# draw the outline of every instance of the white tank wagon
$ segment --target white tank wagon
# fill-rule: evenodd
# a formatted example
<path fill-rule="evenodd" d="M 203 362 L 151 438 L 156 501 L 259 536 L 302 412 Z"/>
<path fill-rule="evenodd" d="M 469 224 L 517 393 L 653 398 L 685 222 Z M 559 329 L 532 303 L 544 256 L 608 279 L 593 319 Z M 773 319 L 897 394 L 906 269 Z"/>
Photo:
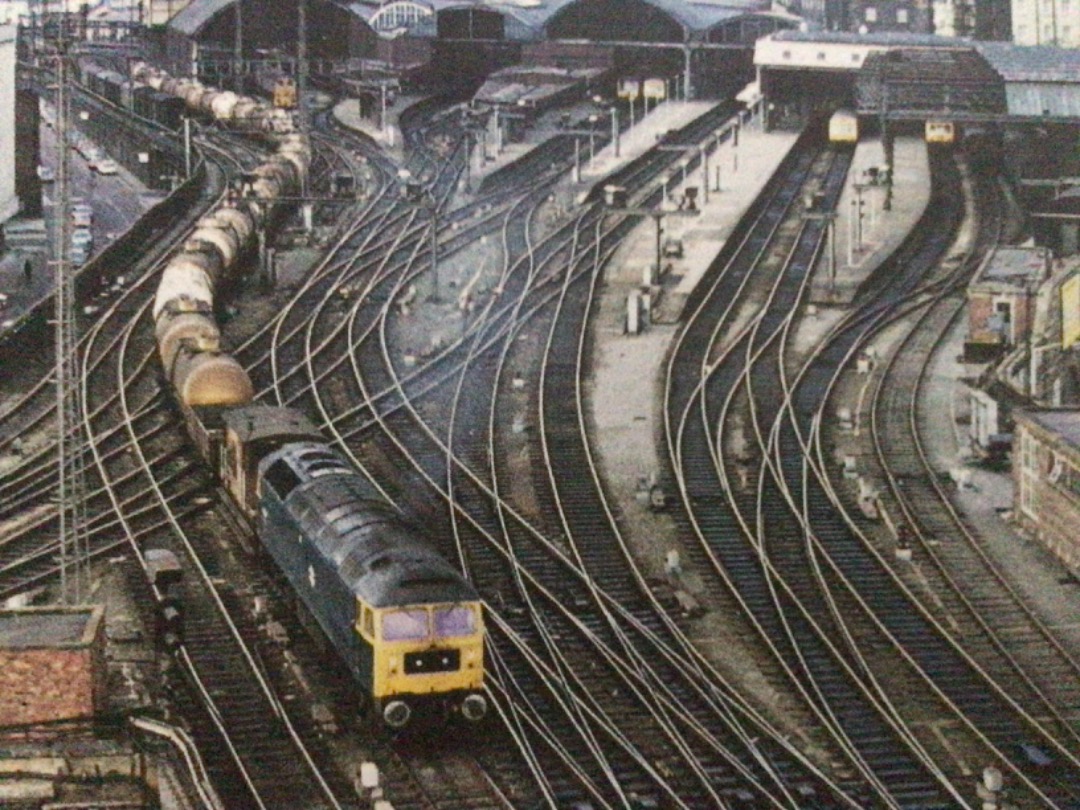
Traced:
<path fill-rule="evenodd" d="M 155 336 L 163 366 L 167 373 L 172 368 L 178 352 L 183 345 L 214 345 L 220 348 L 221 336 L 219 329 L 211 314 L 198 311 L 183 311 L 168 307 L 158 319 L 155 329 Z"/>
<path fill-rule="evenodd" d="M 133 80 L 181 98 L 190 111 L 243 132 L 255 133 L 276 146 L 275 154 L 254 170 L 248 198 L 226 202 L 200 219 L 182 250 L 170 259 L 161 277 L 153 307 L 156 340 L 165 372 L 185 412 L 185 419 L 194 416 L 196 408 L 247 404 L 253 397 L 253 386 L 246 372 L 233 357 L 221 350 L 221 331 L 213 319 L 215 289 L 228 274 L 237 270 L 243 254 L 252 244 L 257 229 L 280 199 L 297 196 L 305 184 L 312 160 L 310 139 L 295 130 L 294 119 L 288 111 L 275 109 L 265 101 L 207 87 L 192 79 L 172 77 L 145 63 L 134 63 L 131 72 Z"/>
<path fill-rule="evenodd" d="M 249 376 L 240 364 L 229 354 L 222 352 L 218 341 L 205 341 L 193 340 L 182 344 L 175 356 L 172 366 L 166 372 L 178 397 L 187 407 L 214 406 L 232 406 L 250 403 L 254 396 L 254 389 Z"/>
<path fill-rule="evenodd" d="M 180 309 L 199 309 L 201 304 L 208 312 L 212 312 L 214 303 L 212 277 L 217 273 L 212 260 L 205 254 L 184 252 L 171 259 L 165 269 L 157 289 L 152 314 L 156 323 L 162 311 L 173 301 Z"/>
<path fill-rule="evenodd" d="M 220 258 L 224 271 L 227 273 L 236 268 L 241 253 L 248 247 L 254 228 L 250 213 L 246 212 L 242 214 L 234 209 L 235 216 L 224 215 L 225 208 L 199 219 L 188 243 L 210 245 Z"/>

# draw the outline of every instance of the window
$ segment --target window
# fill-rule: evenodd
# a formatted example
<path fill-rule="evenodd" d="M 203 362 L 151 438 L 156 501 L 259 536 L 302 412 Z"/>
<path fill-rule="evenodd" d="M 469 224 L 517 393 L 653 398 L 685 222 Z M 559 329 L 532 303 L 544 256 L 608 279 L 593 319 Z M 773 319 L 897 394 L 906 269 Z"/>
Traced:
<path fill-rule="evenodd" d="M 435 634 L 437 638 L 448 638 L 472 635 L 475 631 L 476 624 L 474 611 L 469 606 L 456 606 L 448 608 L 436 609 L 434 614 L 435 626 Z"/>
<path fill-rule="evenodd" d="M 865 10 L 865 22 L 877 22 L 877 11 L 875 7 L 867 7 Z"/>
<path fill-rule="evenodd" d="M 361 631 L 365 636 L 372 637 L 374 636 L 374 617 L 372 609 L 368 607 L 364 607 L 362 610 Z"/>
<path fill-rule="evenodd" d="M 422 640 L 427 638 L 429 634 L 428 623 L 428 614 L 426 610 L 399 610 L 385 613 L 382 618 L 382 637 L 384 641 L 403 641 Z"/>
<path fill-rule="evenodd" d="M 285 500 L 294 488 L 300 484 L 300 480 L 285 459 L 279 459 L 270 466 L 265 476 L 265 480 L 281 500 Z"/>
<path fill-rule="evenodd" d="M 791 58 L 791 52 L 790 50 L 786 50 L 782 52 L 782 58 L 788 60 L 792 59 Z"/>
<path fill-rule="evenodd" d="M 851 61 L 854 63 L 861 63 L 861 55 L 858 53 L 852 53 L 851 56 Z"/>
<path fill-rule="evenodd" d="M 1051 461 L 1050 469 L 1048 473 L 1048 481 L 1055 484 L 1059 482 L 1064 471 L 1064 463 L 1062 458 L 1058 453 L 1053 453 Z"/>
<path fill-rule="evenodd" d="M 898 8 L 896 12 L 896 21 L 898 24 L 902 24 L 906 25 L 908 22 L 908 9 L 904 8 Z"/>
<path fill-rule="evenodd" d="M 825 61 L 826 57 L 826 53 L 824 52 L 818 52 L 817 55 L 817 60 L 820 61 Z"/>

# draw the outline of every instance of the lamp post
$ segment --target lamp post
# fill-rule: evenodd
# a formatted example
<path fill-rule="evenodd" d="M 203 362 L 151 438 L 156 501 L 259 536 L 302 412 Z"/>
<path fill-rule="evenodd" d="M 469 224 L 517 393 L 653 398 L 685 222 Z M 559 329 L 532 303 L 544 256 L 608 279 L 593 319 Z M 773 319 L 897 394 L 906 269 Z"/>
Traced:
<path fill-rule="evenodd" d="M 617 104 L 613 102 L 608 105 L 602 97 L 597 95 L 593 97 L 593 102 L 600 108 L 608 112 L 611 120 L 611 140 L 614 146 L 614 155 L 616 158 L 620 157 L 620 134 Z"/>
<path fill-rule="evenodd" d="M 615 186 L 606 186 L 605 191 L 605 203 L 608 213 L 632 216 L 646 216 L 652 218 L 656 224 L 655 255 L 655 278 L 659 279 L 662 272 L 662 238 L 664 233 L 663 222 L 664 218 L 670 216 L 680 217 L 695 216 L 699 215 L 700 211 L 693 209 L 686 209 L 670 210 L 660 205 L 655 207 L 625 206 L 625 190 Z M 666 199 L 666 181 L 671 178 L 665 178 L 665 201 Z"/>
<path fill-rule="evenodd" d="M 589 163 L 588 165 L 590 173 L 592 171 L 594 166 L 595 146 L 595 130 L 598 117 L 596 114 L 592 114 L 588 117 L 589 127 Z"/>

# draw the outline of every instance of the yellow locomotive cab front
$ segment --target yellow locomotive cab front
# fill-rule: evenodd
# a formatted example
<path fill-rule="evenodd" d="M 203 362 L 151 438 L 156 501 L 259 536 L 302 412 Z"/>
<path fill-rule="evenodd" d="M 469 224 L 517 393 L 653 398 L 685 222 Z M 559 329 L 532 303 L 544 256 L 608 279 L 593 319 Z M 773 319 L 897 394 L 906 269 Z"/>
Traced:
<path fill-rule="evenodd" d="M 471 720 L 481 698 L 477 695 L 483 687 L 484 667 L 484 631 L 481 607 L 477 602 L 388 608 L 377 610 L 366 608 L 362 611 L 361 630 L 373 643 L 372 696 L 387 707 L 396 699 L 402 700 L 447 697 L 450 704 L 463 697 L 461 711 Z"/>

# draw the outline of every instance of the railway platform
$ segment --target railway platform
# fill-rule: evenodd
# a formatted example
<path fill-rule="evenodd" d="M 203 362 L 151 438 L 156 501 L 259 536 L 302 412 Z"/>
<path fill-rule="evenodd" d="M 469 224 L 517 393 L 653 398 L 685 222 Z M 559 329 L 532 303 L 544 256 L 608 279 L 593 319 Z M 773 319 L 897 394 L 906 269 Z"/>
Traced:
<path fill-rule="evenodd" d="M 710 609 L 708 591 L 691 565 L 684 564 L 691 556 L 678 543 L 679 532 L 670 513 L 653 509 L 651 486 L 662 480 L 662 398 L 664 363 L 677 327 L 675 323 L 690 291 L 700 280 L 738 222 L 795 143 L 794 133 L 762 133 L 754 120 L 742 128 L 738 146 L 725 141 L 709 162 L 712 176 L 708 203 L 699 192 L 702 213 L 696 217 L 671 217 L 671 235 L 682 239 L 683 258 L 670 260 L 673 266 L 662 281 L 664 290 L 653 314 L 661 316 L 636 335 L 627 334 L 624 328 L 628 293 L 641 287 L 644 272 L 655 259 L 655 223 L 644 220 L 623 243 L 608 266 L 605 285 L 591 343 L 593 379 L 589 395 L 597 461 L 630 545 L 657 589 L 686 593 L 701 602 L 702 611 L 690 630 L 699 647 L 744 682 L 777 717 L 796 716 L 756 666 L 753 651 L 718 612 Z M 672 551 L 683 561 L 677 581 L 668 574 Z M 812 748 L 812 744 L 794 721 L 786 730 Z M 701 169 L 687 177 L 686 185 L 701 185 Z M 715 165 L 720 165 L 720 191 L 715 192 Z M 682 193 L 681 183 L 668 189 L 674 196 Z"/>
<path fill-rule="evenodd" d="M 884 150 L 880 139 L 866 139 L 857 144 L 848 178 L 837 207 L 834 229 L 835 276 L 828 271 L 828 256 L 822 257 L 811 283 L 810 301 L 819 305 L 843 306 L 850 303 L 863 285 L 911 232 L 925 211 L 930 195 L 929 166 L 925 141 L 917 137 L 899 137 L 895 142 L 892 192 L 888 210 L 885 206 L 888 189 L 882 181 L 885 162 Z M 854 212 L 861 207 L 862 213 L 861 224 Z"/>

